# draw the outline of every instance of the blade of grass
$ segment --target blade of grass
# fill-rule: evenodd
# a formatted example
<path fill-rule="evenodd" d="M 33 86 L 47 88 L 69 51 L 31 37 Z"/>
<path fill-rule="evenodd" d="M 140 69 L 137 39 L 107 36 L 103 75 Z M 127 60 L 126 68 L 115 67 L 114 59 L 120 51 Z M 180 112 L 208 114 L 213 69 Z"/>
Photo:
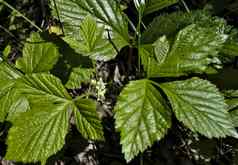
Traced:
<path fill-rule="evenodd" d="M 43 30 L 33 22 L 29 19 L 16 9 L 8 3 L 6 1 L 2 0 L 0 0 L 0 4 L 1 3 L 10 9 L 15 12 L 29 23 L 38 30 L 38 31 L 43 32 Z"/>

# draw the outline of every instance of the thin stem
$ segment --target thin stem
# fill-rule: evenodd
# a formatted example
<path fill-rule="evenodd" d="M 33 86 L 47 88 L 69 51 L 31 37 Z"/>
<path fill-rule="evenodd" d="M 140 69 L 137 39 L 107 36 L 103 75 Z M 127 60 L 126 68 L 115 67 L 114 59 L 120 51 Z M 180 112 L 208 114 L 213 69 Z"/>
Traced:
<path fill-rule="evenodd" d="M 188 13 L 190 13 L 190 10 L 184 0 L 181 0 L 181 1 L 185 8 Z"/>
<path fill-rule="evenodd" d="M 142 16 L 141 12 L 139 10 L 139 20 L 137 30 L 139 32 L 138 35 L 138 64 L 139 74 L 141 70 L 141 62 L 140 53 L 141 39 L 141 30 Z"/>
<path fill-rule="evenodd" d="M 23 18 L 28 22 L 34 27 L 41 32 L 43 32 L 43 30 L 33 22 L 30 20 L 16 9 L 8 3 L 3 0 L 0 0 L 1 3 L 2 1 L 2 3 L 13 11 L 17 13 L 17 14 Z"/>
<path fill-rule="evenodd" d="M 140 157 L 140 165 L 143 165 L 143 154 L 141 154 Z"/>

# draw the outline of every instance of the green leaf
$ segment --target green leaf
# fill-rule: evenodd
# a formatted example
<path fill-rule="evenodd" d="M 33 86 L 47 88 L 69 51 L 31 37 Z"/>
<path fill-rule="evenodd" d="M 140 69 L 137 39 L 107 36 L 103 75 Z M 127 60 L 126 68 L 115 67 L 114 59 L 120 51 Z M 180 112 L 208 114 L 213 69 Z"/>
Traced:
<path fill-rule="evenodd" d="M 70 75 L 69 79 L 66 84 L 66 88 L 71 89 L 80 88 L 82 83 L 89 83 L 93 75 L 94 71 L 94 69 L 88 68 L 83 68 L 77 67 L 79 68 L 73 68 L 73 69 Z"/>
<path fill-rule="evenodd" d="M 123 37 L 127 42 L 128 40 L 128 33 L 127 20 L 120 7 L 120 5 L 118 1 L 110 0 L 87 0 L 89 1 L 81 0 L 55 0 L 57 8 L 58 8 L 60 19 L 68 25 L 73 26 L 77 26 L 81 24 L 81 20 L 87 15 L 89 14 L 93 16 L 98 19 L 98 21 L 110 27 L 117 33 Z M 52 8 L 54 9 L 53 13 L 56 17 L 57 16 L 54 6 L 53 0 L 52 1 Z"/>
<path fill-rule="evenodd" d="M 129 44 L 128 25 L 126 16 L 123 13 L 119 3 L 113 0 L 91 0 L 87 1 L 81 0 L 55 0 L 59 13 L 60 20 L 63 22 L 64 28 L 64 32 L 66 36 L 65 41 L 77 52 L 92 56 L 94 60 L 95 59 L 102 59 L 104 62 L 114 57 L 117 53 L 115 47 L 118 51 L 125 46 Z M 89 50 L 88 45 L 84 45 L 84 43 L 89 43 L 90 38 L 94 40 L 94 44 L 92 44 L 91 51 L 85 51 L 85 49 Z M 54 0 L 51 0 L 51 7 L 53 10 L 53 14 L 57 19 L 57 12 L 54 4 Z M 88 14 L 97 21 L 96 25 L 93 19 L 88 19 Z M 87 17 L 87 18 L 83 23 L 83 19 Z M 79 47 L 78 48 L 79 42 L 82 42 Z M 92 31 L 94 33 L 88 33 Z M 101 54 L 101 57 L 98 55 Z M 84 29 L 84 31 L 81 30 Z"/>
<path fill-rule="evenodd" d="M 171 40 L 173 40 L 174 36 L 182 29 L 189 25 L 194 24 L 196 24 L 202 27 L 207 28 L 212 28 L 212 27 L 218 31 L 223 31 L 227 28 L 229 28 L 225 20 L 221 18 L 217 17 L 213 17 L 208 11 L 202 10 L 194 10 L 189 13 L 185 13 L 181 11 L 177 12 L 173 12 L 170 14 L 164 14 L 154 18 L 152 22 L 148 27 L 142 34 L 141 39 L 142 44 L 150 44 L 155 42 L 158 38 L 163 36 L 164 35 Z"/>
<path fill-rule="evenodd" d="M 224 91 L 225 99 L 226 97 L 226 102 L 228 106 L 227 108 L 229 112 L 233 122 L 236 128 L 237 126 L 238 128 L 238 90 L 226 90 L 228 91 Z"/>
<path fill-rule="evenodd" d="M 178 2 L 178 0 L 147 0 L 146 4 L 145 15 L 149 14 L 164 8 L 174 4 Z"/>
<path fill-rule="evenodd" d="M 8 64 L 4 62 L 0 62 L 0 122 L 3 122 L 7 116 L 9 112 L 15 101 L 17 101 L 17 99 L 16 98 L 11 96 L 11 95 L 13 92 L 15 85 L 15 81 L 22 76 L 21 73 L 16 70 Z"/>
<path fill-rule="evenodd" d="M 201 73 L 206 72 L 210 65 L 216 66 L 222 64 L 218 58 L 218 54 L 223 45 L 227 39 L 227 35 L 218 32 L 213 28 L 206 28 L 200 27 L 194 24 L 190 25 L 179 32 L 169 53 L 167 57 L 162 64 L 158 66 L 157 70 L 154 70 L 153 76 L 155 77 L 159 76 L 164 77 L 174 77 L 178 76 L 187 75 L 190 73 Z"/>
<path fill-rule="evenodd" d="M 138 48 L 140 49 L 139 53 L 145 72 L 146 70 L 147 76 L 148 77 L 153 77 L 155 71 L 155 73 L 156 73 L 158 66 L 164 62 L 169 52 L 170 46 L 169 42 L 166 37 L 167 36 L 161 36 L 156 42 L 152 44 L 148 44 L 142 45 Z"/>
<path fill-rule="evenodd" d="M 46 162 L 47 158 L 54 154 L 62 148 L 65 142 L 65 137 L 67 133 L 69 125 L 69 112 L 66 110 L 70 109 L 69 104 L 58 104 L 57 106 L 51 102 L 44 102 L 45 106 L 41 104 L 36 104 L 31 106 L 31 110 L 23 113 L 14 120 L 13 125 L 10 130 L 8 136 L 7 143 L 8 147 L 5 159 L 18 161 L 23 162 L 36 162 L 40 161 L 44 164 Z"/>
<path fill-rule="evenodd" d="M 235 109 L 231 111 L 230 110 L 230 115 L 232 119 L 233 123 L 235 127 L 238 127 L 238 108 Z"/>
<path fill-rule="evenodd" d="M 54 154 L 62 148 L 64 144 L 64 139 L 68 130 L 69 114 L 72 107 L 72 103 L 71 98 L 62 84 L 60 80 L 52 75 L 44 73 L 37 73 L 33 74 L 24 76 L 17 80 L 17 89 L 20 94 L 25 96 L 28 100 L 31 109 L 24 113 L 20 113 L 13 121 L 13 126 L 10 130 L 7 141 L 8 147 L 6 158 L 10 160 L 25 162 L 35 162 L 40 161 L 45 162 L 48 157 Z"/>
<path fill-rule="evenodd" d="M 26 96 L 30 103 L 30 104 L 41 103 L 44 105 L 44 101 L 48 102 L 49 101 L 53 101 L 57 105 L 58 103 L 67 102 L 71 100 L 71 98 L 64 87 L 60 80 L 56 77 L 50 74 L 42 73 L 34 73 L 36 74 L 27 75 L 18 80 L 17 85 L 18 90 L 20 94 Z"/>
<path fill-rule="evenodd" d="M 224 90 L 224 95 L 226 99 L 226 102 L 228 106 L 228 111 L 232 110 L 236 108 L 238 108 L 238 90 L 226 90 L 225 92 Z"/>
<path fill-rule="evenodd" d="M 164 83 L 160 85 L 160 86 L 167 96 L 171 104 L 173 110 L 178 120 L 184 123 L 184 125 L 191 129 L 192 131 L 197 132 L 209 138 L 216 137 L 221 137 L 232 136 L 238 138 L 238 134 L 234 128 L 232 121 L 227 110 L 226 111 L 226 106 L 223 95 L 221 94 L 215 86 L 208 81 L 197 78 L 194 78 L 182 81 L 177 81 L 168 83 Z"/>
<path fill-rule="evenodd" d="M 164 62 L 169 52 L 170 46 L 169 42 L 165 36 L 164 36 L 162 37 L 161 37 L 153 44 L 155 53 L 156 61 L 157 59 L 158 64 L 160 64 Z"/>
<path fill-rule="evenodd" d="M 11 51 L 11 45 L 7 45 L 4 50 L 3 53 L 3 59 L 7 60 L 9 55 Z"/>
<path fill-rule="evenodd" d="M 77 125 L 80 129 L 80 132 L 86 137 L 90 139 L 98 139 L 103 137 L 102 132 L 102 127 L 99 122 L 101 121 L 96 118 L 96 109 L 94 109 L 95 103 L 89 100 L 79 99 L 72 100 L 60 80 L 52 75 L 44 73 L 35 73 L 30 75 L 26 75 L 18 79 L 16 84 L 17 90 L 20 94 L 26 97 L 29 102 L 30 110 L 17 114 L 18 116 L 12 119 L 13 126 L 10 130 L 7 141 L 8 147 L 6 159 L 18 161 L 27 163 L 40 161 L 44 164 L 48 158 L 60 150 L 64 144 L 64 140 L 68 130 L 70 117 L 72 113 L 77 115 Z M 25 106 L 24 103 L 22 103 L 19 107 Z"/>
<path fill-rule="evenodd" d="M 161 53 L 160 55 L 161 55 L 160 57 L 157 53 L 158 57 L 156 58 L 161 58 L 160 62 L 157 61 L 156 59 L 155 50 L 154 51 L 155 47 L 151 44 L 145 44 L 147 45 L 142 45 L 138 48 L 140 49 L 139 53 L 143 66 L 144 70 L 146 71 L 147 77 L 152 77 L 157 74 L 159 63 L 162 62 L 163 62 L 167 55 L 165 53 L 163 57 Z M 162 45 L 161 49 L 164 45 L 165 46 L 164 49 L 166 49 L 166 44 L 162 44 L 161 47 Z M 158 47 L 160 47 L 159 45 Z"/>
<path fill-rule="evenodd" d="M 225 44 L 222 50 L 222 53 L 229 56 L 234 57 L 238 56 L 238 42 L 229 42 L 225 43 Z"/>
<path fill-rule="evenodd" d="M 98 140 L 102 140 L 104 139 L 103 134 L 103 128 L 101 122 L 98 115 L 96 111 L 96 102 L 92 100 L 88 99 L 77 98 L 76 100 L 75 98 L 75 108 L 73 109 L 74 113 L 75 120 L 78 131 L 82 134 L 83 137 L 87 139 Z"/>
<path fill-rule="evenodd" d="M 107 32 L 105 35 L 104 27 L 99 27 L 96 23 L 96 19 L 95 21 L 92 17 L 88 16 L 84 20 L 80 25 L 79 30 L 79 35 L 78 40 L 75 39 L 71 37 L 65 37 L 63 38 L 65 42 L 69 44 L 77 53 L 88 56 L 92 59 L 95 60 L 107 61 L 114 58 L 118 52 L 117 51 L 112 44 L 108 39 Z M 120 45 L 120 48 L 128 44 L 122 40 L 121 40 L 119 36 L 113 36 L 113 41 L 115 45 Z"/>
<path fill-rule="evenodd" d="M 168 129 L 171 125 L 171 119 L 170 110 L 167 106 L 164 99 L 160 94 L 158 90 L 153 86 L 150 80 L 142 79 L 144 80 L 131 81 L 123 90 L 118 99 L 115 109 L 115 113 L 116 127 L 117 131 L 120 131 L 121 138 L 120 142 L 122 145 L 122 150 L 125 155 L 125 158 L 128 162 L 141 152 L 145 151 L 149 147 L 157 140 L 160 140 L 166 133 Z"/>
<path fill-rule="evenodd" d="M 52 43 L 47 42 L 45 41 L 41 38 L 39 33 L 32 33 L 30 37 L 27 41 L 24 46 L 23 53 L 23 57 L 18 59 L 16 62 L 16 67 L 21 70 L 25 73 L 31 73 L 46 72 L 52 69 L 53 67 L 56 63 L 58 59 L 59 55 L 57 47 Z"/>
<path fill-rule="evenodd" d="M 3 106 L 4 107 L 9 107 L 8 110 L 8 114 L 6 120 L 11 122 L 15 120 L 21 113 L 26 112 L 31 109 L 28 101 L 24 96 L 18 94 L 15 88 L 14 90 L 13 90 L 11 90 L 8 94 L 9 97 L 8 98 Z"/>

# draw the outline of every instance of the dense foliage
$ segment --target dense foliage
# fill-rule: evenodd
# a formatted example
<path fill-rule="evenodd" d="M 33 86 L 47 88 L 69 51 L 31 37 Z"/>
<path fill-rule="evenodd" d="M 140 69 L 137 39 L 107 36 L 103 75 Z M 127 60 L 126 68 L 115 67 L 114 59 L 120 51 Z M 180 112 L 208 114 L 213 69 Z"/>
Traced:
<path fill-rule="evenodd" d="M 110 123 L 120 135 L 120 142 L 126 163 L 130 162 L 157 142 L 164 138 L 173 125 L 178 123 L 192 131 L 195 135 L 210 138 L 222 138 L 229 137 L 238 138 L 238 134 L 235 128 L 238 124 L 238 89 L 221 89 L 208 77 L 222 71 L 223 67 L 235 61 L 238 54 L 238 31 L 234 25 L 229 25 L 225 19 L 213 15 L 212 6 L 208 5 L 203 9 L 195 10 L 190 10 L 184 1 L 170 0 L 136 0 L 132 1 L 100 0 L 50 0 L 48 4 L 53 18 L 58 24 L 48 27 L 47 31 L 41 32 L 41 28 L 29 20 L 28 21 L 39 30 L 31 33 L 23 45 L 21 57 L 12 60 L 10 44 L 3 50 L 0 65 L 0 123 L 11 123 L 6 140 L 7 148 L 4 158 L 18 162 L 29 163 L 40 162 L 45 165 L 48 159 L 62 149 L 65 144 L 65 139 L 74 126 L 84 139 L 95 141 L 105 141 L 105 126 L 103 122 L 106 117 L 99 110 L 105 103 L 106 98 L 110 92 L 110 83 L 119 85 L 121 91 L 116 93 L 117 98 L 110 110 L 114 121 Z M 121 56 L 124 56 L 123 63 L 127 63 L 125 68 L 116 66 L 107 80 L 99 73 L 98 64 L 113 63 L 121 61 Z M 178 5 L 183 6 L 188 11 L 176 10 L 172 12 L 167 8 Z M 0 13 L 4 6 L 12 8 L 6 1 L 0 0 Z M 137 19 L 130 12 L 135 11 Z M 147 19 L 152 16 L 153 20 Z"/>

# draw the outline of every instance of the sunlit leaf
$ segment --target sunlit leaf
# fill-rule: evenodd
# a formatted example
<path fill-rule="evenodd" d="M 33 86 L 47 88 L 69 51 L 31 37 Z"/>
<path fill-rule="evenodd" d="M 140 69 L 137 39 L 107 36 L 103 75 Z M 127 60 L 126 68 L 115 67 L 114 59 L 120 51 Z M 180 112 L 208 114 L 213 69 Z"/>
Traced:
<path fill-rule="evenodd" d="M 116 128 L 120 133 L 121 137 L 120 142 L 122 146 L 122 151 L 125 155 L 125 160 L 130 161 L 141 152 L 145 151 L 149 147 L 157 140 L 159 140 L 164 137 L 168 129 L 171 125 L 171 121 L 170 110 L 167 106 L 164 99 L 160 94 L 158 90 L 153 86 L 150 80 L 142 79 L 144 80 L 131 81 L 123 90 L 118 99 L 114 112 L 115 112 Z"/>
<path fill-rule="evenodd" d="M 223 96 L 218 90 L 215 86 L 208 81 L 197 78 L 193 78 L 187 80 L 170 82 L 161 84 L 160 86 L 167 96 L 171 104 L 173 110 L 178 120 L 184 123 L 184 125 L 192 130 L 192 131 L 197 132 L 209 138 L 216 137 L 221 137 L 232 136 L 238 138 L 238 136 L 226 107 L 225 101 Z"/>

